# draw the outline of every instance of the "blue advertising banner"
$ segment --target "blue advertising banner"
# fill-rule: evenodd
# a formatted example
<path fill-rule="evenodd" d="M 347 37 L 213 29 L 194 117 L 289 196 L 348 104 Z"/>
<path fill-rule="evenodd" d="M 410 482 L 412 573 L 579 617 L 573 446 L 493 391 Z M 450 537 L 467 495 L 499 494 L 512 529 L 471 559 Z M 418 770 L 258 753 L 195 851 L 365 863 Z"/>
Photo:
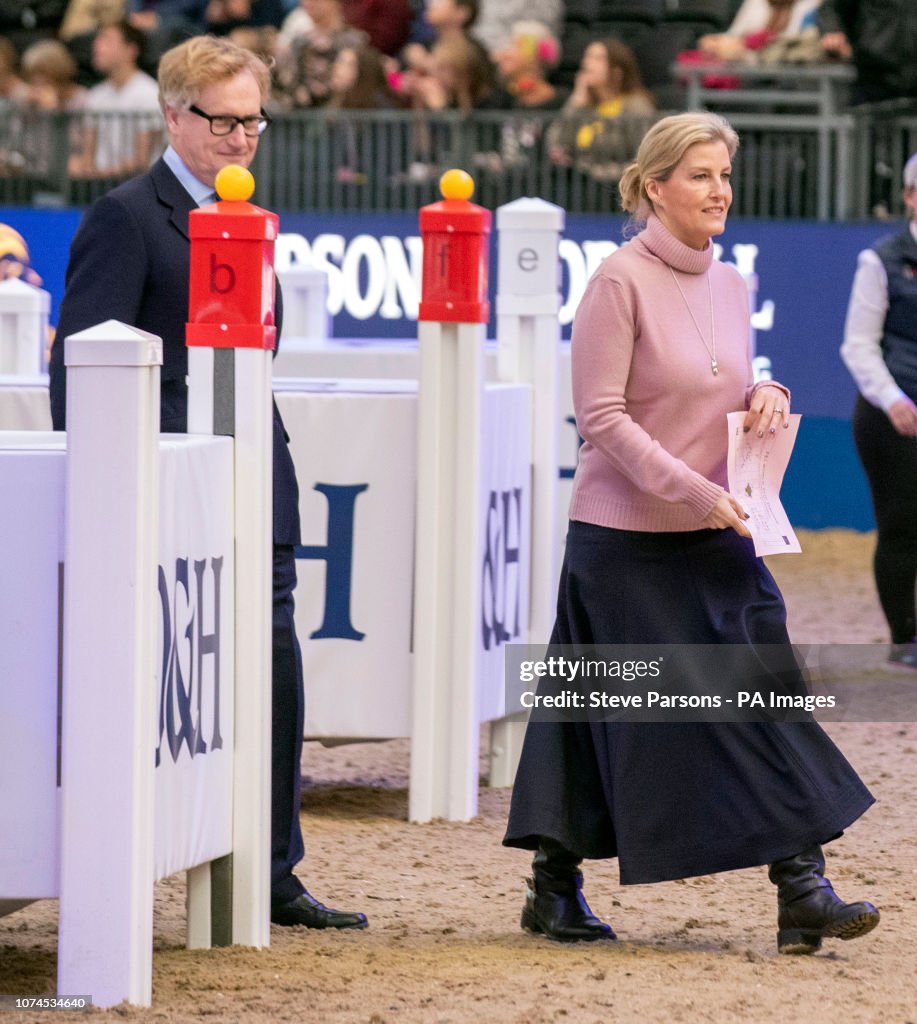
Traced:
<path fill-rule="evenodd" d="M 856 388 L 838 355 L 850 287 L 859 251 L 899 226 L 876 223 L 853 224 L 732 220 L 719 242 L 721 258 L 738 266 L 746 275 L 757 275 L 757 294 L 753 308 L 757 355 L 770 363 L 771 373 L 793 391 L 793 408 L 805 416 L 785 489 L 788 510 L 801 512 L 794 521 L 807 526 L 846 525 L 865 530 L 873 525 L 868 495 L 850 439 L 848 422 Z M 337 215 L 321 213 L 281 212 L 281 241 L 278 247 L 278 266 L 297 258 L 325 267 L 329 276 L 329 309 L 336 338 L 415 338 L 422 255 L 416 214 Z M 563 330 L 565 337 L 586 281 L 598 264 L 622 241 L 623 217 L 569 216 L 560 250 Z M 52 323 L 62 295 L 69 242 L 79 222 L 81 210 L 0 209 L 0 223 L 9 224 L 26 237 L 32 262 L 52 296 Z M 491 237 L 491 300 L 496 283 L 496 232 Z"/>
<path fill-rule="evenodd" d="M 17 207 L 13 208 L 0 208 L 0 225 L 8 225 L 16 230 L 24 239 L 29 249 L 31 265 L 42 278 L 43 286 L 51 294 L 51 322 L 56 323 L 59 304 L 64 292 L 65 274 L 71 240 L 82 216 L 80 209 L 42 210 Z"/>
<path fill-rule="evenodd" d="M 758 277 L 757 324 L 757 354 L 771 359 L 773 374 L 793 388 L 795 408 L 813 416 L 848 418 L 855 394 L 853 383 L 838 356 L 850 287 L 858 253 L 895 225 L 749 221 L 735 220 L 719 240 L 723 259 Z M 335 337 L 346 338 L 414 337 L 422 251 L 415 216 L 385 215 L 366 217 L 295 214 L 281 216 L 281 232 L 304 240 L 294 250 L 328 269 Z M 570 215 L 560 248 L 563 306 L 561 314 L 565 336 L 586 281 L 600 261 L 622 242 L 623 219 Z M 495 296 L 496 234 L 491 241 L 491 301 Z M 493 320 L 488 335 L 495 336 Z"/>

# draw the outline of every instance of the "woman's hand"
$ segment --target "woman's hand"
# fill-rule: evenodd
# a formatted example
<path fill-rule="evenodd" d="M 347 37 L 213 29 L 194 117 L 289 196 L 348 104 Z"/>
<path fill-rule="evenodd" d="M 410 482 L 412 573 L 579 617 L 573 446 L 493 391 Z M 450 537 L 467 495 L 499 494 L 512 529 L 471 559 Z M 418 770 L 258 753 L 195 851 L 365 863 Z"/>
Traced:
<path fill-rule="evenodd" d="M 889 407 L 887 414 L 896 431 L 903 436 L 912 437 L 917 436 L 917 407 L 907 396 L 903 396 Z"/>
<path fill-rule="evenodd" d="M 568 98 L 566 105 L 567 109 L 592 107 L 592 103 L 589 90 L 589 75 L 580 69 L 576 74 L 574 80 L 574 86 Z"/>
<path fill-rule="evenodd" d="M 421 73 L 428 73 L 430 69 L 430 53 L 425 47 L 418 43 L 408 43 L 402 51 L 401 55 L 405 70 Z"/>
<path fill-rule="evenodd" d="M 714 529 L 723 529 L 732 528 L 743 537 L 752 537 L 744 522 L 748 517 L 738 500 L 729 493 L 724 491 L 714 507 L 702 521 L 704 527 Z"/>
<path fill-rule="evenodd" d="M 766 431 L 774 435 L 778 426 L 789 427 L 789 411 L 786 393 L 781 389 L 772 385 L 764 385 L 755 391 L 752 402 L 743 422 L 744 433 L 754 431 L 759 438 L 764 438 Z"/>
<path fill-rule="evenodd" d="M 445 110 L 449 105 L 449 96 L 444 85 L 434 74 L 416 76 L 413 88 L 413 94 L 419 101 L 422 108 L 435 111 Z"/>
<path fill-rule="evenodd" d="M 821 38 L 821 44 L 822 48 L 828 55 L 844 59 L 850 59 L 852 56 L 852 48 L 850 43 L 846 36 L 843 32 L 836 31 L 825 33 Z"/>

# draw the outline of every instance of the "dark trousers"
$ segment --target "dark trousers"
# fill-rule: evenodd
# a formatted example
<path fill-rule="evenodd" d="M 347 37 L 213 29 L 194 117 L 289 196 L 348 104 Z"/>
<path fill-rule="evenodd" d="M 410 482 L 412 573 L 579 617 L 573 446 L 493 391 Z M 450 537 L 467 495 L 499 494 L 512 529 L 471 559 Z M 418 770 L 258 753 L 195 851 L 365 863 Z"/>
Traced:
<path fill-rule="evenodd" d="M 301 652 L 295 630 L 293 591 L 296 585 L 296 570 L 293 546 L 275 544 L 273 548 L 272 661 L 271 864 L 271 898 L 273 903 L 284 903 L 294 899 L 305 890 L 292 871 L 304 855 L 304 847 L 299 818 L 301 790 L 301 757 L 304 715 L 304 688 Z M 161 431 L 165 433 L 187 431 L 187 387 L 184 380 L 166 380 L 161 383 Z"/>
<path fill-rule="evenodd" d="M 915 582 L 917 578 L 917 439 L 903 436 L 897 432 L 886 414 L 859 395 L 853 413 L 853 434 L 858 454 L 869 482 L 877 528 L 877 544 L 874 559 L 874 572 L 879 599 L 890 629 L 892 642 L 897 644 L 911 642 L 917 633 L 917 619 L 915 615 Z"/>
<path fill-rule="evenodd" d="M 301 651 L 295 629 L 293 591 L 296 584 L 296 570 L 293 547 L 288 545 L 275 545 L 273 551 L 272 680 L 272 773 L 271 796 L 271 896 L 273 904 L 293 900 L 305 890 L 292 869 L 304 856 L 304 847 L 299 818 L 301 790 L 301 753 L 303 741 L 304 691 Z"/>

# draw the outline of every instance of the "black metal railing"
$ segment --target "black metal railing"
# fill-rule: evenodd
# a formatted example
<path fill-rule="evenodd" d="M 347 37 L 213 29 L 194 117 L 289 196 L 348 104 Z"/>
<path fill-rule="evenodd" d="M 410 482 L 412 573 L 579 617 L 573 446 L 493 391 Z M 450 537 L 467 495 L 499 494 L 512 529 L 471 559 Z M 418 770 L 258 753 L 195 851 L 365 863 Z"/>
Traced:
<path fill-rule="evenodd" d="M 853 147 L 855 164 L 853 175 L 858 184 L 852 213 L 854 217 L 899 218 L 905 214 L 902 174 L 908 158 L 917 151 L 917 100 L 896 100 L 857 109 Z"/>
<path fill-rule="evenodd" d="M 469 170 L 476 180 L 475 201 L 491 209 L 522 196 L 538 196 L 564 207 L 570 213 L 618 212 L 617 180 L 654 117 L 623 117 L 610 121 L 584 117 L 561 124 L 557 114 L 501 112 L 423 114 L 403 111 L 317 111 L 279 112 L 260 143 L 253 169 L 258 185 L 254 201 L 280 211 L 386 212 L 414 210 L 439 198 L 438 180 L 442 171 L 455 165 Z M 734 172 L 734 214 L 747 217 L 832 220 L 901 215 L 901 170 L 909 155 L 917 150 L 917 102 L 858 108 L 829 117 L 813 113 L 731 112 L 729 118 L 742 137 Z M 156 156 L 166 142 L 163 131 L 151 123 L 151 115 L 24 112 L 0 108 L 0 205 L 87 205 L 126 177 L 121 166 L 113 172 L 80 164 L 87 137 L 117 139 L 126 163 L 134 149 L 129 141 L 146 133 L 136 152 Z"/>

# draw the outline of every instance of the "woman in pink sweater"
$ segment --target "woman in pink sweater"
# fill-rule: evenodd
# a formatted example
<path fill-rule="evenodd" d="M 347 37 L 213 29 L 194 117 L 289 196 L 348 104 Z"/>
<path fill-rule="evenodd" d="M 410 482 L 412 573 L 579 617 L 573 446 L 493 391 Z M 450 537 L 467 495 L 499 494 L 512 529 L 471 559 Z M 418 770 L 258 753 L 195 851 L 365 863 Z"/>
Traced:
<path fill-rule="evenodd" d="M 574 320 L 572 343 L 574 406 L 583 443 L 577 465 L 551 654 L 576 660 L 595 645 L 726 645 L 705 682 L 737 651 L 752 666 L 765 648 L 793 666 L 782 597 L 771 575 L 755 554 L 740 501 L 726 490 L 727 412 L 746 410 L 744 427 L 754 440 L 788 424 L 789 392 L 776 382 L 753 384 L 748 344 L 749 313 L 746 286 L 736 270 L 713 259 L 712 237 L 723 233 L 731 198 L 731 164 L 739 139 L 724 119 L 702 111 L 668 117 L 653 125 L 619 183 L 622 205 L 644 229 L 605 261 L 590 280 Z M 844 904 L 825 877 L 821 843 L 835 838 L 870 806 L 874 798 L 815 720 L 795 721 L 628 721 L 585 713 L 535 714 L 528 725 L 504 844 L 536 851 L 521 926 L 559 941 L 615 939 L 611 927 L 592 914 L 582 894 L 581 859 L 618 857 L 621 884 L 656 882 L 766 864 L 778 895 L 778 950 L 783 953 L 812 953 L 825 937 L 853 938 L 872 930 L 880 916 L 871 903 Z"/>

